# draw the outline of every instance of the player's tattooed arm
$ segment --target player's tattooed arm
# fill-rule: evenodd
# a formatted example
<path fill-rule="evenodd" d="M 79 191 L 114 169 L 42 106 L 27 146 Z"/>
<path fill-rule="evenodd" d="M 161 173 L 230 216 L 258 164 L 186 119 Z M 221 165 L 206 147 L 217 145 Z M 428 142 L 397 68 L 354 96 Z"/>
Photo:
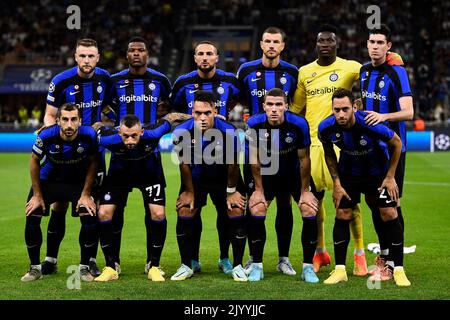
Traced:
<path fill-rule="evenodd" d="M 26 215 L 28 216 L 34 211 L 40 207 L 44 213 L 45 211 L 45 206 L 42 193 L 40 182 L 40 159 L 33 153 L 30 162 L 30 173 L 32 184 L 33 195 L 29 202 L 26 205 Z"/>
<path fill-rule="evenodd" d="M 324 150 L 325 158 L 326 163 L 333 181 L 333 192 L 332 196 L 335 208 L 338 208 L 342 197 L 346 197 L 350 201 L 351 199 L 342 186 L 340 180 L 338 172 L 338 163 L 336 154 L 333 147 L 333 143 L 326 143 L 322 142 Z"/>
<path fill-rule="evenodd" d="M 176 112 L 171 112 L 173 113 L 169 113 L 164 116 L 163 119 L 167 121 L 172 125 L 176 122 L 182 122 L 191 118 L 193 116 L 188 114 Z"/>

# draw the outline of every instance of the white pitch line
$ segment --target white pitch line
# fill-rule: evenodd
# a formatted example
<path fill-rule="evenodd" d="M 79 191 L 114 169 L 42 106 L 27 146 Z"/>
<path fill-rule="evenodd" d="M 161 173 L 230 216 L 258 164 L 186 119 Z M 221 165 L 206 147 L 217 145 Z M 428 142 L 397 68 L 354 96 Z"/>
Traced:
<path fill-rule="evenodd" d="M 432 186 L 439 186 L 450 187 L 450 183 L 438 182 L 427 182 L 409 181 L 405 181 L 405 184 L 417 185 Z"/>

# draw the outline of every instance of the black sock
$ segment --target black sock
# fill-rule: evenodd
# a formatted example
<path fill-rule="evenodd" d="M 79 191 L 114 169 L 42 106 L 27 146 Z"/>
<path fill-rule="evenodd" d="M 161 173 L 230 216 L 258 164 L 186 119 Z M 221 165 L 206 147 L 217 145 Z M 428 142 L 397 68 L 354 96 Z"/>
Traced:
<path fill-rule="evenodd" d="M 301 238 L 303 251 L 303 263 L 307 263 L 312 264 L 315 251 L 316 250 L 318 229 L 317 220 L 315 216 L 313 217 L 302 217 L 303 223 Z"/>
<path fill-rule="evenodd" d="M 230 217 L 230 236 L 232 245 L 233 255 L 233 267 L 234 267 L 240 264 L 242 265 L 243 256 L 244 254 L 247 235 L 246 229 L 246 225 L 245 216 L 240 216 L 238 217 Z"/>
<path fill-rule="evenodd" d="M 47 232 L 47 249 L 46 256 L 51 257 L 56 259 L 58 255 L 59 248 L 65 234 L 65 221 L 66 211 L 59 211 L 51 210 L 51 215 L 49 221 Z"/>
<path fill-rule="evenodd" d="M 380 248 L 381 254 L 380 252 L 380 257 L 385 261 L 387 261 L 388 257 L 388 255 L 382 253 L 389 249 L 389 241 L 386 237 L 385 224 L 381 217 L 381 215 L 378 207 L 374 207 L 376 208 L 371 208 L 372 214 L 372 219 L 374 226 L 376 232 L 379 240 Z"/>
<path fill-rule="evenodd" d="M 397 218 L 385 222 L 386 230 L 390 244 L 389 249 L 389 258 L 393 261 L 395 266 L 403 266 L 403 247 L 404 237 L 402 228 L 399 220 L 397 216 Z"/>
<path fill-rule="evenodd" d="M 193 218 L 189 217 L 178 217 L 176 228 L 177 240 L 181 258 L 181 262 L 187 266 L 191 268 L 192 252 L 193 234 L 192 236 L 193 230 Z"/>
<path fill-rule="evenodd" d="M 202 230 L 202 223 L 201 214 L 202 208 L 198 208 L 196 213 L 195 215 L 192 219 L 193 228 L 192 239 L 192 260 L 199 261 L 199 255 L 201 238 Z"/>
<path fill-rule="evenodd" d="M 229 250 L 231 242 L 230 235 L 230 223 L 226 207 L 220 208 L 216 208 L 217 212 L 216 229 L 217 227 L 219 241 L 220 253 L 220 259 L 229 258 Z"/>
<path fill-rule="evenodd" d="M 147 253 L 147 262 L 148 264 L 151 260 L 153 247 L 153 233 L 152 222 L 151 218 L 150 213 L 146 213 L 144 220 L 145 221 L 146 233 L 146 241 L 147 247 L 146 245 Z"/>
<path fill-rule="evenodd" d="M 165 241 L 167 232 L 167 220 L 166 219 L 162 220 L 151 220 L 152 238 L 152 249 L 151 262 L 151 266 L 159 267 L 160 261 L 161 256 Z"/>
<path fill-rule="evenodd" d="M 124 206 L 120 205 L 116 207 L 112 220 L 112 234 L 113 232 L 112 239 L 112 245 L 114 252 L 114 256 L 116 260 L 116 262 L 120 264 L 120 257 L 121 241 L 122 231 L 124 223 Z"/>
<path fill-rule="evenodd" d="M 346 258 L 347 250 L 350 239 L 350 233 L 349 224 L 350 220 L 344 220 L 335 218 L 335 222 L 333 230 L 333 237 L 334 245 L 335 261 L 336 265 L 346 265 Z"/>
<path fill-rule="evenodd" d="M 92 216 L 88 215 L 89 216 L 84 216 L 80 217 L 81 227 L 79 235 L 79 240 L 81 257 L 80 264 L 88 265 L 91 257 L 95 256 L 93 251 L 97 249 L 97 240 L 98 238 L 97 217 Z"/>
<path fill-rule="evenodd" d="M 40 265 L 40 250 L 42 243 L 42 232 L 40 224 L 41 222 L 41 217 L 31 216 L 26 217 L 25 234 L 25 240 L 30 261 L 30 265 Z"/>
<path fill-rule="evenodd" d="M 101 247 L 105 257 L 106 265 L 107 266 L 115 269 L 115 260 L 113 244 L 113 224 L 111 219 L 106 221 L 99 221 L 100 239 Z"/>
<path fill-rule="evenodd" d="M 404 218 L 402 212 L 401 206 L 399 206 L 395 209 L 397 209 L 398 218 L 403 231 L 403 233 L 405 229 L 404 224 Z"/>
<path fill-rule="evenodd" d="M 248 239 L 249 255 L 252 256 L 253 256 L 254 248 L 254 246 L 251 240 L 252 240 L 251 226 L 252 216 L 248 206 L 246 208 L 245 216 L 246 224 L 246 228 L 248 231 L 247 237 Z"/>
<path fill-rule="evenodd" d="M 250 232 L 251 236 L 251 240 L 253 247 L 253 263 L 262 263 L 264 247 L 266 239 L 265 216 L 256 216 L 252 215 L 251 218 Z"/>
<path fill-rule="evenodd" d="M 291 242 L 293 227 L 293 218 L 292 207 L 289 203 L 289 205 L 283 205 L 277 206 L 277 213 L 276 217 L 275 226 L 277 237 L 278 249 L 279 257 L 289 257 L 290 244 Z"/>

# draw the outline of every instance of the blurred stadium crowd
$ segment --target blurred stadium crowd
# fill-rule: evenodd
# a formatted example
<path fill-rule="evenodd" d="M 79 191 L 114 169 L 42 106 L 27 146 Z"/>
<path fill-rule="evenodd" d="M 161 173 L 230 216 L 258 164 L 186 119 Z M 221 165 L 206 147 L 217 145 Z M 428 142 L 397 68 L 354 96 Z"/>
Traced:
<path fill-rule="evenodd" d="M 53 1 L 47 0 L 33 1 L 19 0 L 12 6 L 0 6 L 1 17 L 0 78 L 4 66 L 14 64 L 59 64 L 66 66 L 74 66 L 73 54 L 75 41 L 82 36 L 90 36 L 98 41 L 101 52 L 100 66 L 114 73 L 127 67 L 126 54 L 126 42 L 133 35 L 142 35 L 149 43 L 150 67 L 164 73 L 170 61 L 172 50 L 181 50 L 186 31 L 190 26 L 197 25 L 222 26 L 241 25 L 257 27 L 259 33 L 269 25 L 278 26 L 287 32 L 287 41 L 283 59 L 299 67 L 314 60 L 316 29 L 321 23 L 331 23 L 338 27 L 340 41 L 338 56 L 363 62 L 368 61 L 366 24 L 368 3 L 353 0 L 329 1 L 324 0 L 314 1 L 283 0 L 277 1 L 233 0 L 200 0 L 178 1 L 173 0 L 125 1 L 75 1 L 81 7 L 81 30 L 68 30 L 66 26 L 67 15 L 66 10 L 72 1 Z M 420 2 L 406 0 L 401 2 L 393 1 L 382 1 L 378 4 L 381 9 L 381 18 L 393 31 L 393 50 L 401 54 L 406 66 L 414 93 L 416 116 L 431 122 L 446 122 L 449 117 L 450 55 L 450 2 L 435 0 Z M 45 110 L 45 98 L 40 105 L 19 105 L 4 101 L 0 95 L 0 122 L 28 121 L 38 114 L 38 109 Z M 28 111 L 25 118 L 23 107 Z"/>

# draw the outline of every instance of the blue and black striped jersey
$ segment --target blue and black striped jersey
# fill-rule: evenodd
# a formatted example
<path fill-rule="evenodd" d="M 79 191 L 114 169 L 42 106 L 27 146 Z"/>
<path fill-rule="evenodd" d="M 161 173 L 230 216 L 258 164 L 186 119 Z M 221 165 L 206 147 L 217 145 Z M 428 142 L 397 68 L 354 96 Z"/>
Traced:
<path fill-rule="evenodd" d="M 82 185 L 84 184 L 90 162 L 88 157 L 96 155 L 98 151 L 97 136 L 93 128 L 89 126 L 79 126 L 77 137 L 71 141 L 66 141 L 61 138 L 60 133 L 60 126 L 56 124 L 47 128 L 40 132 L 32 148 L 33 153 L 40 159 L 45 159 L 41 165 L 40 174 L 40 179 L 58 183 Z"/>
<path fill-rule="evenodd" d="M 363 65 L 360 70 L 360 87 L 362 95 L 363 110 L 373 111 L 384 114 L 396 112 L 401 110 L 399 100 L 403 96 L 412 96 L 408 75 L 404 67 L 400 66 L 391 66 L 386 63 L 375 67 L 370 62 Z M 404 121 L 394 122 L 393 121 L 384 123 L 399 135 L 402 141 L 402 152 L 406 152 L 406 127 Z"/>
<path fill-rule="evenodd" d="M 137 186 L 141 183 L 152 181 L 159 179 L 158 181 L 164 181 L 164 175 L 162 166 L 159 157 L 158 144 L 161 137 L 170 131 L 171 126 L 167 120 L 157 124 L 145 127 L 144 132 L 137 145 L 134 149 L 128 149 L 123 142 L 121 137 L 116 129 L 109 129 L 104 127 L 99 130 L 99 146 L 107 149 L 111 151 L 111 159 L 107 179 L 111 179 L 122 185 L 133 186 Z"/>
<path fill-rule="evenodd" d="M 83 78 L 78 75 L 78 67 L 74 67 L 56 75 L 52 80 L 48 89 L 47 104 L 58 108 L 65 103 L 75 103 L 81 111 L 83 125 L 91 125 L 101 120 L 101 114 L 105 101 L 108 83 L 110 75 L 107 71 L 97 67 L 94 69 L 92 78 L 87 79 Z"/>
<path fill-rule="evenodd" d="M 209 79 L 204 79 L 199 76 L 197 71 L 193 71 L 187 74 L 181 76 L 175 81 L 170 98 L 171 107 L 178 112 L 192 114 L 195 91 L 202 90 L 212 92 L 217 96 L 216 106 L 218 113 L 228 118 L 228 114 L 237 102 L 239 93 L 238 84 L 236 77 L 233 73 L 229 73 L 219 69 L 217 69 L 213 77 Z"/>
<path fill-rule="evenodd" d="M 387 172 L 389 155 L 386 142 L 392 139 L 394 132 L 386 126 L 379 124 L 372 126 L 365 123 L 364 118 L 367 114 L 362 111 L 357 111 L 355 114 L 356 123 L 351 128 L 347 129 L 342 128 L 337 122 L 334 115 L 329 116 L 319 124 L 319 138 L 322 143 L 332 143 L 341 149 L 338 164 L 339 175 L 349 178 L 352 177 L 371 177 L 369 176 L 383 177 Z"/>
<path fill-rule="evenodd" d="M 147 67 L 147 72 L 143 75 L 134 75 L 129 72 L 129 68 L 111 76 L 111 83 L 110 92 L 108 95 L 108 100 L 116 113 L 117 117 L 116 125 L 119 125 L 121 119 L 127 114 L 135 114 L 143 124 L 154 124 L 157 120 L 157 112 L 158 104 L 162 101 L 168 100 L 171 89 L 171 84 L 169 80 L 165 75 Z"/>
<path fill-rule="evenodd" d="M 298 67 L 281 60 L 277 67 L 273 68 L 266 68 L 262 63 L 262 59 L 259 59 L 242 64 L 239 69 L 237 75 L 239 83 L 241 102 L 249 107 L 251 115 L 254 115 L 262 111 L 262 102 L 266 92 L 273 88 L 279 88 L 283 90 L 288 97 L 289 103 L 292 101 L 297 85 L 298 77 Z"/>
<path fill-rule="evenodd" d="M 228 168 L 227 164 L 233 163 L 237 163 L 240 147 L 239 139 L 235 128 L 232 124 L 215 116 L 213 128 L 206 130 L 204 134 L 195 128 L 195 122 L 193 118 L 187 120 L 176 127 L 173 132 L 174 146 L 174 151 L 179 152 L 181 162 L 190 165 L 193 179 L 203 185 L 226 186 L 228 174 Z"/>
<path fill-rule="evenodd" d="M 276 175 L 282 177 L 290 178 L 299 172 L 299 164 L 298 150 L 306 148 L 310 146 L 311 142 L 308 123 L 303 117 L 287 110 L 284 115 L 284 120 L 282 124 L 278 126 L 273 126 L 269 124 L 266 113 L 261 113 L 250 117 L 247 123 L 249 130 L 246 131 L 245 148 L 245 152 L 246 162 L 248 162 L 249 150 L 249 145 L 252 144 L 259 149 L 261 148 L 265 150 L 266 154 L 272 158 L 277 157 L 279 164 L 279 168 Z M 261 163 L 261 167 L 268 167 L 274 165 L 271 163 Z"/>

